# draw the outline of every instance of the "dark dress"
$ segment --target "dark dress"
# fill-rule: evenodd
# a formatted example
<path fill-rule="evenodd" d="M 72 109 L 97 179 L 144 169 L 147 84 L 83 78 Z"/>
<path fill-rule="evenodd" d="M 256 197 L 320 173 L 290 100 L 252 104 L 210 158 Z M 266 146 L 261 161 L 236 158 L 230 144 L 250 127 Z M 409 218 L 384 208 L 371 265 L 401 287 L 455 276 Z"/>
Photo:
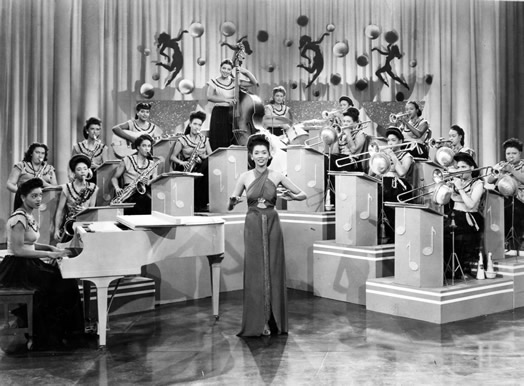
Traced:
<path fill-rule="evenodd" d="M 22 256 L 7 255 L 0 264 L 0 286 L 15 288 L 22 288 L 35 290 L 33 309 L 33 320 L 34 342 L 37 347 L 49 346 L 58 344 L 62 338 L 76 332 L 83 332 L 83 315 L 77 281 L 73 279 L 63 279 L 57 266 L 48 264 L 37 258 L 26 258 Z M 26 230 L 24 238 L 24 242 L 29 245 L 34 243 L 39 236 L 37 224 L 32 217 L 21 210 L 16 210 L 7 222 L 8 232 L 8 252 L 10 229 L 20 222 Z M 19 308 L 12 311 L 23 324 L 27 325 L 26 309 Z"/>
<path fill-rule="evenodd" d="M 274 208 L 276 201 L 276 186 L 268 177 L 269 170 L 265 172 L 257 176 L 247 190 L 248 211 L 245 220 L 244 239 L 245 247 L 244 270 L 244 291 L 242 328 L 238 336 L 260 336 L 263 332 L 265 322 L 268 322 L 273 332 L 287 333 L 288 329 L 287 310 L 287 294 L 285 264 L 284 243 L 278 214 Z"/>

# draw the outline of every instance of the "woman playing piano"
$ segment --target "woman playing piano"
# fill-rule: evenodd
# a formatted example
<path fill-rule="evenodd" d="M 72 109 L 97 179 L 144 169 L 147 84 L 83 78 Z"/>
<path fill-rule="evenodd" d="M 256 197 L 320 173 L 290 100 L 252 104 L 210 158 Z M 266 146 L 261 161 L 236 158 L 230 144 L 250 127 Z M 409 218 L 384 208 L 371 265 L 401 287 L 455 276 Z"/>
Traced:
<path fill-rule="evenodd" d="M 263 124 L 273 135 L 279 136 L 284 135 L 284 128 L 289 128 L 292 123 L 293 118 L 289 107 L 285 105 L 285 101 L 286 91 L 284 87 L 280 86 L 273 88 L 272 98 L 267 106 L 265 106 L 265 111 L 263 119 Z"/>
<path fill-rule="evenodd" d="M 35 290 L 33 318 L 34 342 L 37 347 L 55 346 L 64 343 L 63 339 L 75 332 L 83 332 L 83 319 L 78 286 L 75 279 L 62 279 L 57 263 L 60 258 L 67 256 L 67 251 L 50 245 L 38 244 L 39 232 L 39 226 L 33 216 L 33 211 L 38 209 L 42 200 L 42 193 L 43 181 L 37 177 L 22 183 L 19 188 L 21 204 L 13 213 L 6 223 L 7 237 L 7 254 L 0 264 L 0 285 L 7 287 L 14 287 Z M 27 326 L 27 316 L 25 307 L 21 307 L 11 311 L 17 318 L 18 327 Z"/>
<path fill-rule="evenodd" d="M 108 158 L 108 147 L 99 139 L 101 134 L 101 120 L 95 117 L 91 117 L 86 122 L 83 131 L 84 140 L 73 145 L 72 156 L 79 154 L 83 154 L 89 158 L 91 163 L 92 177 L 87 181 L 96 183 L 96 169 L 102 165 Z"/>
<path fill-rule="evenodd" d="M 422 111 L 418 103 L 414 101 L 408 101 L 406 105 L 405 111 L 407 115 L 399 118 L 401 123 L 400 128 L 405 138 L 405 142 L 416 142 L 417 146 L 410 152 L 414 157 L 427 159 L 429 154 L 428 147 L 426 143 L 430 136 L 429 125 L 427 121 L 421 117 Z"/>
<path fill-rule="evenodd" d="M 281 198 L 288 200 L 306 200 L 306 194 L 297 187 L 284 175 L 268 168 L 271 158 L 269 140 L 262 134 L 257 134 L 250 137 L 247 145 L 249 157 L 255 162 L 255 168 L 241 174 L 234 189 L 229 205 L 230 210 L 240 201 L 239 196 L 246 190 L 248 206 L 248 212 L 245 219 L 244 238 L 245 246 L 244 269 L 244 291 L 242 328 L 238 336 L 252 336 L 269 335 L 273 333 L 287 333 L 288 329 L 287 316 L 287 299 L 286 274 L 283 238 L 278 214 L 275 209 L 277 194 L 277 186 L 282 185 L 286 189 Z"/>
<path fill-rule="evenodd" d="M 69 167 L 74 176 L 73 181 L 64 185 L 60 197 L 55 216 L 55 231 L 54 235 L 55 239 L 64 242 L 68 241 L 65 232 L 64 226 L 66 221 L 74 220 L 77 213 L 86 208 L 95 206 L 98 188 L 95 184 L 87 181 L 88 171 L 91 165 L 90 159 L 81 153 L 72 157 L 69 163 Z"/>

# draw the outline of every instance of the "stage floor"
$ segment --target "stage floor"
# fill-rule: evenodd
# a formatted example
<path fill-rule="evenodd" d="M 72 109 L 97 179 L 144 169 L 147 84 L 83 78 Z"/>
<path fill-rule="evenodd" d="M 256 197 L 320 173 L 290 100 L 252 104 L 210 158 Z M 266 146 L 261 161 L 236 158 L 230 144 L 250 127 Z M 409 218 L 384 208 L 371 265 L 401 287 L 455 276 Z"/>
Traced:
<path fill-rule="evenodd" d="M 436 384 L 520 384 L 524 376 L 521 357 L 524 350 L 524 308 L 467 320 L 440 325 L 367 311 L 361 306 L 317 297 L 299 290 L 289 290 L 289 336 L 242 339 L 234 335 L 239 331 L 242 308 L 242 291 L 221 294 L 221 319 L 215 323 L 209 312 L 211 299 L 206 299 L 162 306 L 153 311 L 110 318 L 107 351 L 97 351 L 95 342 L 86 340 L 78 343 L 80 347 L 55 351 L 7 353 L 0 351 L 0 384 L 99 385 L 145 384 L 248 385 Z M 4 350 L 9 342 L 1 337 Z M 15 342 L 10 342 L 10 349 L 15 348 Z"/>

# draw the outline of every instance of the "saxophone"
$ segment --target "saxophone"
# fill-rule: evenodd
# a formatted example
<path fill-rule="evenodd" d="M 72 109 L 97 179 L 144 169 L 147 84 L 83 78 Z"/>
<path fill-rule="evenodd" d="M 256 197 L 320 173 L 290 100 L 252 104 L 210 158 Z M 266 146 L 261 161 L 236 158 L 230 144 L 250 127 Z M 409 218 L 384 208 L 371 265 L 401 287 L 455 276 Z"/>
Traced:
<path fill-rule="evenodd" d="M 110 205 L 114 205 L 121 204 L 124 202 L 136 192 L 142 195 L 146 193 L 146 183 L 148 179 L 152 176 L 157 166 L 161 163 L 161 159 L 157 159 L 153 163 L 136 178 L 133 182 L 128 185 L 116 196 L 111 200 Z"/>
<path fill-rule="evenodd" d="M 61 230 L 60 235 L 61 233 L 60 241 L 65 242 L 69 240 L 74 234 L 73 225 L 76 219 L 77 214 L 82 210 L 83 210 L 82 206 L 91 196 L 94 190 L 89 188 L 90 187 L 85 187 L 79 192 L 78 196 L 75 200 L 73 207 L 68 213 L 64 220 Z"/>
<path fill-rule="evenodd" d="M 188 160 L 188 163 L 184 166 L 184 170 L 182 171 L 190 173 L 194 169 L 198 155 L 198 150 L 202 143 L 205 141 L 205 137 L 202 135 L 200 135 L 200 139 L 194 150 L 192 151 L 191 155 Z"/>

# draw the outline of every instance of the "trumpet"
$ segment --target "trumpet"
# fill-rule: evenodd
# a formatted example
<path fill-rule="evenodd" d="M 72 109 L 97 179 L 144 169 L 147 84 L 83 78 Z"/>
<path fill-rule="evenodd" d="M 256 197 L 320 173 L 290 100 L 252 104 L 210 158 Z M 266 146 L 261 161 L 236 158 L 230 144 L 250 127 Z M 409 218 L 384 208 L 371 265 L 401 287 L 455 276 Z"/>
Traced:
<path fill-rule="evenodd" d="M 349 125 L 339 126 L 339 128 L 341 131 L 345 129 L 350 129 L 351 133 L 356 132 L 358 132 L 362 130 L 371 122 L 373 122 L 370 120 L 365 121 L 351 124 Z"/>
<path fill-rule="evenodd" d="M 438 139 L 432 138 L 428 141 L 428 145 L 431 147 L 443 147 L 441 146 L 451 147 L 452 142 L 450 141 L 452 140 L 447 140 L 443 138 Z"/>
<path fill-rule="evenodd" d="M 338 134 L 334 128 L 330 126 L 325 127 L 321 130 L 319 135 L 308 139 L 304 141 L 304 145 L 312 147 L 319 145 L 323 143 L 328 146 L 331 146 L 338 138 Z"/>
<path fill-rule="evenodd" d="M 322 111 L 321 115 L 323 119 L 328 120 L 332 120 L 336 118 L 337 116 L 342 114 L 348 110 L 346 109 L 333 109 L 335 110 L 327 111 Z"/>
<path fill-rule="evenodd" d="M 351 155 L 341 158 L 337 159 L 335 162 L 338 167 L 342 167 L 353 164 L 362 162 L 369 161 L 376 155 L 381 153 L 385 155 L 383 151 L 385 150 L 398 148 L 403 147 L 405 148 L 394 151 L 394 153 L 408 152 L 412 150 L 416 147 L 417 143 L 415 142 L 410 142 L 393 145 L 383 146 L 379 146 L 377 142 L 371 142 L 369 145 L 369 150 L 366 152 Z M 356 160 L 356 158 L 368 155 L 368 157 L 366 158 Z M 345 161 L 348 160 L 351 161 L 346 163 L 340 161 Z"/>
<path fill-rule="evenodd" d="M 410 113 L 403 113 L 393 114 L 394 113 L 390 114 L 389 119 L 390 123 L 394 123 L 394 124 L 398 123 L 399 120 L 404 117 L 410 115 Z"/>

